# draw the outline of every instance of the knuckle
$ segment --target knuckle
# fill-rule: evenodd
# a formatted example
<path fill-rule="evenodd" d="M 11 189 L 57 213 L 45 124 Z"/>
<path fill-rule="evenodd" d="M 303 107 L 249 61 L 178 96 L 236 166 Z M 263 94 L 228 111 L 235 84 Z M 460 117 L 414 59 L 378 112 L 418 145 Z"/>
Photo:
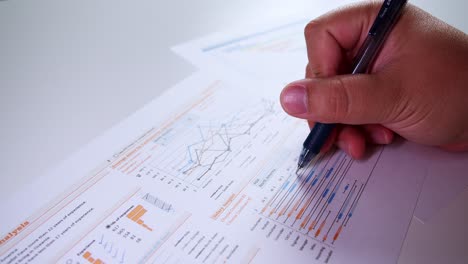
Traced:
<path fill-rule="evenodd" d="M 350 114 L 351 110 L 351 96 L 349 92 L 344 81 L 340 78 L 337 78 L 330 81 L 329 85 L 330 86 L 324 89 L 329 89 L 328 104 L 327 108 L 329 109 L 330 117 L 334 122 L 346 120 Z"/>
<path fill-rule="evenodd" d="M 306 78 L 314 78 L 319 77 L 324 75 L 324 71 L 321 69 L 321 65 L 315 65 L 311 63 L 309 63 L 306 68 Z"/>
<path fill-rule="evenodd" d="M 316 19 L 311 21 L 305 26 L 304 33 L 304 35 L 306 40 L 310 38 L 312 36 L 314 36 L 314 32 L 321 28 L 322 23 L 320 22 L 321 21 Z"/>
<path fill-rule="evenodd" d="M 305 77 L 308 78 L 312 78 L 314 76 L 312 72 L 310 63 L 308 63 L 305 70 Z"/>

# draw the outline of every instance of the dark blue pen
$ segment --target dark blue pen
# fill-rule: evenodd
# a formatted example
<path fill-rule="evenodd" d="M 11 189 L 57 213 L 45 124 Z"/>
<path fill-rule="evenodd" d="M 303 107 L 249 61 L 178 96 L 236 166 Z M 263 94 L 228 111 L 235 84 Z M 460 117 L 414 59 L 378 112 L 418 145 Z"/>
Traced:
<path fill-rule="evenodd" d="M 397 21 L 401 14 L 403 9 L 406 4 L 407 0 L 385 0 L 362 46 L 356 56 L 353 62 L 353 67 L 352 74 L 360 74 L 367 73 L 369 67 L 375 58 L 383 43 Z M 306 166 L 314 157 L 320 153 L 320 151 L 336 124 L 330 124 L 316 123 L 303 144 L 303 148 L 298 161 L 298 168 L 296 173 L 298 173 L 300 169 Z"/>

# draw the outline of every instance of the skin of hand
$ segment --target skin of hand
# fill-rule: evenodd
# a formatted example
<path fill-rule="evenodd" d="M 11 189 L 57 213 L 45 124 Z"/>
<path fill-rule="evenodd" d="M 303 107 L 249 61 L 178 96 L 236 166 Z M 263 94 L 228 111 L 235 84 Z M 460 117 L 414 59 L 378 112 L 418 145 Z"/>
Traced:
<path fill-rule="evenodd" d="M 395 133 L 410 141 L 456 151 L 468 150 L 468 36 L 411 4 L 406 6 L 399 20 L 386 40 L 370 69 L 368 74 L 350 75 L 350 66 L 355 55 L 364 41 L 382 3 L 368 2 L 336 10 L 312 21 L 304 28 L 309 62 L 306 69 L 306 79 L 293 82 L 283 89 L 280 98 L 283 109 L 290 115 L 308 120 L 311 127 L 314 122 L 343 124 L 333 133 L 324 149 L 328 148 L 334 143 L 354 158 L 362 158 L 365 153 L 366 144 L 388 144 L 392 142 Z"/>

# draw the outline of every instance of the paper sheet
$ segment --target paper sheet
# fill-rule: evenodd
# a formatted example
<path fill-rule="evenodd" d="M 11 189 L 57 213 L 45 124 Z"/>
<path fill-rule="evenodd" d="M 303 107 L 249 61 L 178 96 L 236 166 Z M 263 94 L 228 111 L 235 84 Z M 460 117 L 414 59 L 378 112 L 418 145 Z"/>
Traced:
<path fill-rule="evenodd" d="M 415 213 L 416 218 L 423 222 L 429 221 L 433 215 L 443 208 L 448 206 L 452 201 L 468 187 L 468 153 L 453 153 L 434 148 L 424 148 L 424 156 L 428 161 L 428 167 L 427 174 L 422 191 L 420 195 Z"/>
<path fill-rule="evenodd" d="M 245 28 L 228 30 L 223 33 L 212 34 L 177 46 L 173 48 L 176 53 L 200 68 L 207 69 L 214 69 L 220 72 L 229 72 L 230 76 L 235 76 L 234 73 L 255 79 L 268 80 L 271 87 L 281 87 L 290 82 L 304 78 L 305 67 L 307 63 L 306 49 L 303 32 L 308 19 L 290 19 L 277 24 L 270 23 L 256 27 L 252 25 L 247 32 Z M 468 155 L 459 153 L 453 154 L 434 149 L 427 149 L 420 155 L 427 160 L 428 174 L 414 216 L 423 222 L 427 221 L 442 208 L 446 206 L 462 191 L 468 187 Z"/>
<path fill-rule="evenodd" d="M 222 33 L 217 33 L 173 47 L 173 51 L 199 68 L 214 70 L 218 74 L 227 78 L 232 78 L 237 74 L 248 78 L 270 82 L 277 85 L 283 85 L 292 81 L 304 78 L 307 61 L 307 55 L 304 37 L 304 27 L 310 20 L 306 18 L 290 20 L 286 19 L 280 23 L 270 23 L 256 27 L 249 27 L 249 32 L 243 28 L 226 30 Z"/>
<path fill-rule="evenodd" d="M 62 165 L 7 201 L 2 201 L 0 210 L 4 212 L 0 229 L 0 263 L 221 263 L 283 263 L 287 261 L 299 263 L 395 263 L 412 216 L 425 171 L 418 157 L 419 148 L 404 142 L 387 147 L 376 148 L 365 161 L 353 161 L 337 150 L 313 163 L 299 179 L 295 176 L 296 158 L 307 129 L 304 124 L 284 114 L 278 103 L 277 90 L 255 85 L 251 81 L 235 82 L 213 78 L 212 74 L 199 73 L 185 80 L 92 143 Z"/>

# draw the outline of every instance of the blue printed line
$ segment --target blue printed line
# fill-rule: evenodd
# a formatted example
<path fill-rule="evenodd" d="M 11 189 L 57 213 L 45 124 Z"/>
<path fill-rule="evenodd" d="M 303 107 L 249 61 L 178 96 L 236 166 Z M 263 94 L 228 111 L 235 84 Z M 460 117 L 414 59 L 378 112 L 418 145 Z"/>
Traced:
<path fill-rule="evenodd" d="M 203 48 L 202 47 L 202 52 L 207 52 L 226 46 L 230 45 L 237 42 L 259 36 L 279 30 L 295 25 L 300 24 L 305 22 L 306 20 L 302 19 L 302 20 L 287 24 L 278 27 L 263 31 L 255 33 L 241 37 L 237 38 L 224 42 Z"/>

